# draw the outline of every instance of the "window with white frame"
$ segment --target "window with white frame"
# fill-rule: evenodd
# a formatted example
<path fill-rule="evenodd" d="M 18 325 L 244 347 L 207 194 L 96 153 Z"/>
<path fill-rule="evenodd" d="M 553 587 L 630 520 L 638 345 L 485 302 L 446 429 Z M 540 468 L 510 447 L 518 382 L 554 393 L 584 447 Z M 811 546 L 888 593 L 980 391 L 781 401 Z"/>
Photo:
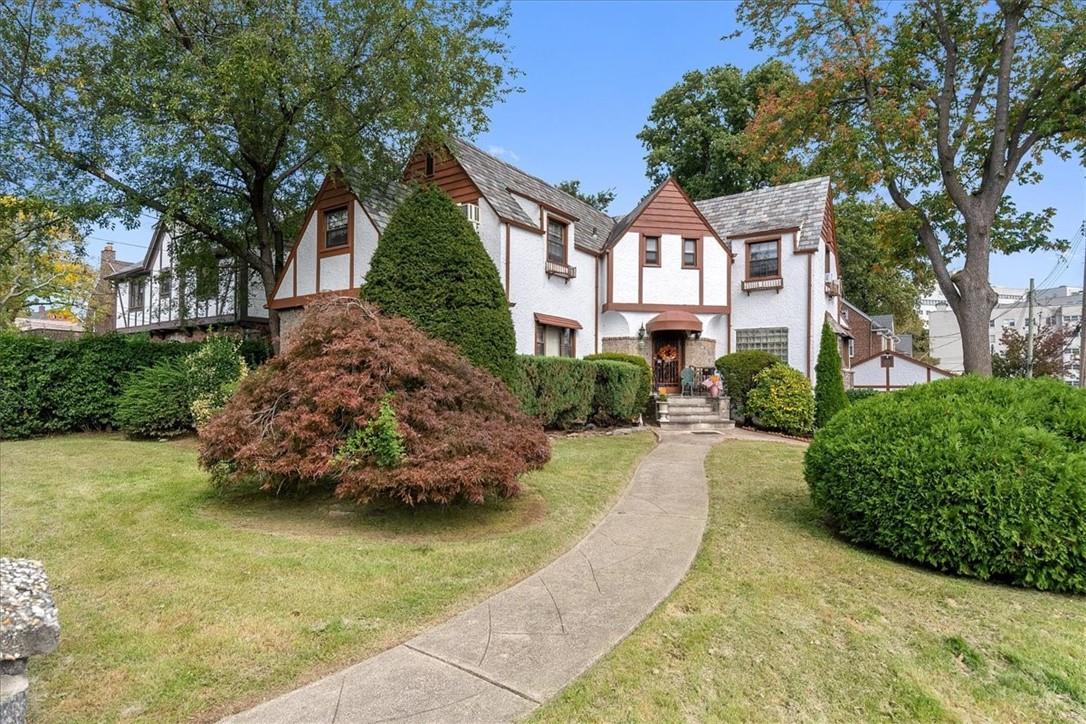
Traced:
<path fill-rule="evenodd" d="M 848 354 L 849 358 L 855 357 L 855 340 L 849 337 L 848 342 Z"/>
<path fill-rule="evenodd" d="M 736 330 L 736 351 L 759 350 L 767 352 L 777 357 L 787 364 L 788 356 L 788 328 L 760 328 L 740 329 Z"/>
<path fill-rule="evenodd" d="M 145 305 L 146 277 L 138 277 L 130 280 L 128 284 L 128 305 L 130 310 L 143 309 Z"/>
<path fill-rule="evenodd" d="M 459 205 L 465 216 L 471 224 L 476 233 L 480 234 L 480 208 L 478 204 L 472 203 L 461 203 Z"/>

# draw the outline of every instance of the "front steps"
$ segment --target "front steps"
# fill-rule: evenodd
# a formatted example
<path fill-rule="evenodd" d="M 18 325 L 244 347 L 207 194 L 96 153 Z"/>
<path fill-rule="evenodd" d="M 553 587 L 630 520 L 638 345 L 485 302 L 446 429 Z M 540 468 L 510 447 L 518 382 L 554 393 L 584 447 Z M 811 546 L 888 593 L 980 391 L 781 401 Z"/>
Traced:
<path fill-rule="evenodd" d="M 660 430 L 687 431 L 701 431 L 724 430 L 734 427 L 734 423 L 730 418 L 730 400 L 726 397 L 715 400 L 706 397 L 686 396 L 669 396 L 667 420 L 659 419 Z"/>

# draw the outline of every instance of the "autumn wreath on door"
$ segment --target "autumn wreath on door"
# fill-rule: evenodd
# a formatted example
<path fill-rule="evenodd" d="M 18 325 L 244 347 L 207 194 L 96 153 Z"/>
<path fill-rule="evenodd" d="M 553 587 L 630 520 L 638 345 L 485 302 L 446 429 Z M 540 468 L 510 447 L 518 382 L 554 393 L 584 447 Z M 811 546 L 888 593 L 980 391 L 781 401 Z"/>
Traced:
<path fill-rule="evenodd" d="M 675 362 L 678 358 L 678 349 L 673 345 L 668 344 L 660 347 L 657 353 L 657 358 L 663 362 Z"/>

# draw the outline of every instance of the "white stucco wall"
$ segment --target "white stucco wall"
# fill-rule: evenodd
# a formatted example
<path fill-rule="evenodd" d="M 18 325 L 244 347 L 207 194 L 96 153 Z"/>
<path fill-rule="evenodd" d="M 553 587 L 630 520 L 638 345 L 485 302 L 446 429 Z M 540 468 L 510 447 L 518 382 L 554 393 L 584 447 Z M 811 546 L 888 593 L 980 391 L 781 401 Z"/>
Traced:
<path fill-rule="evenodd" d="M 894 355 L 893 360 L 894 366 L 890 368 L 890 387 L 895 388 L 919 384 L 949 377 L 948 375 L 933 369 L 929 372 L 929 368 L 918 362 Z M 887 368 L 882 367 L 880 355 L 865 361 L 853 367 L 853 385 L 857 387 L 874 387 L 885 388 Z"/>

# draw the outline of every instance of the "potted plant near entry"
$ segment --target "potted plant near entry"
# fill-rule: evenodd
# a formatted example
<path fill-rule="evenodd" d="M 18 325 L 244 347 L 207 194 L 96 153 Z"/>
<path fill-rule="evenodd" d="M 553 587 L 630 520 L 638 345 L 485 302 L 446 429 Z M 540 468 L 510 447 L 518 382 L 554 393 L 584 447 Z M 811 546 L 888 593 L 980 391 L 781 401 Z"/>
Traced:
<path fill-rule="evenodd" d="M 669 422 L 669 408 L 668 397 L 665 388 L 659 388 L 656 402 L 657 414 L 657 422 Z"/>

